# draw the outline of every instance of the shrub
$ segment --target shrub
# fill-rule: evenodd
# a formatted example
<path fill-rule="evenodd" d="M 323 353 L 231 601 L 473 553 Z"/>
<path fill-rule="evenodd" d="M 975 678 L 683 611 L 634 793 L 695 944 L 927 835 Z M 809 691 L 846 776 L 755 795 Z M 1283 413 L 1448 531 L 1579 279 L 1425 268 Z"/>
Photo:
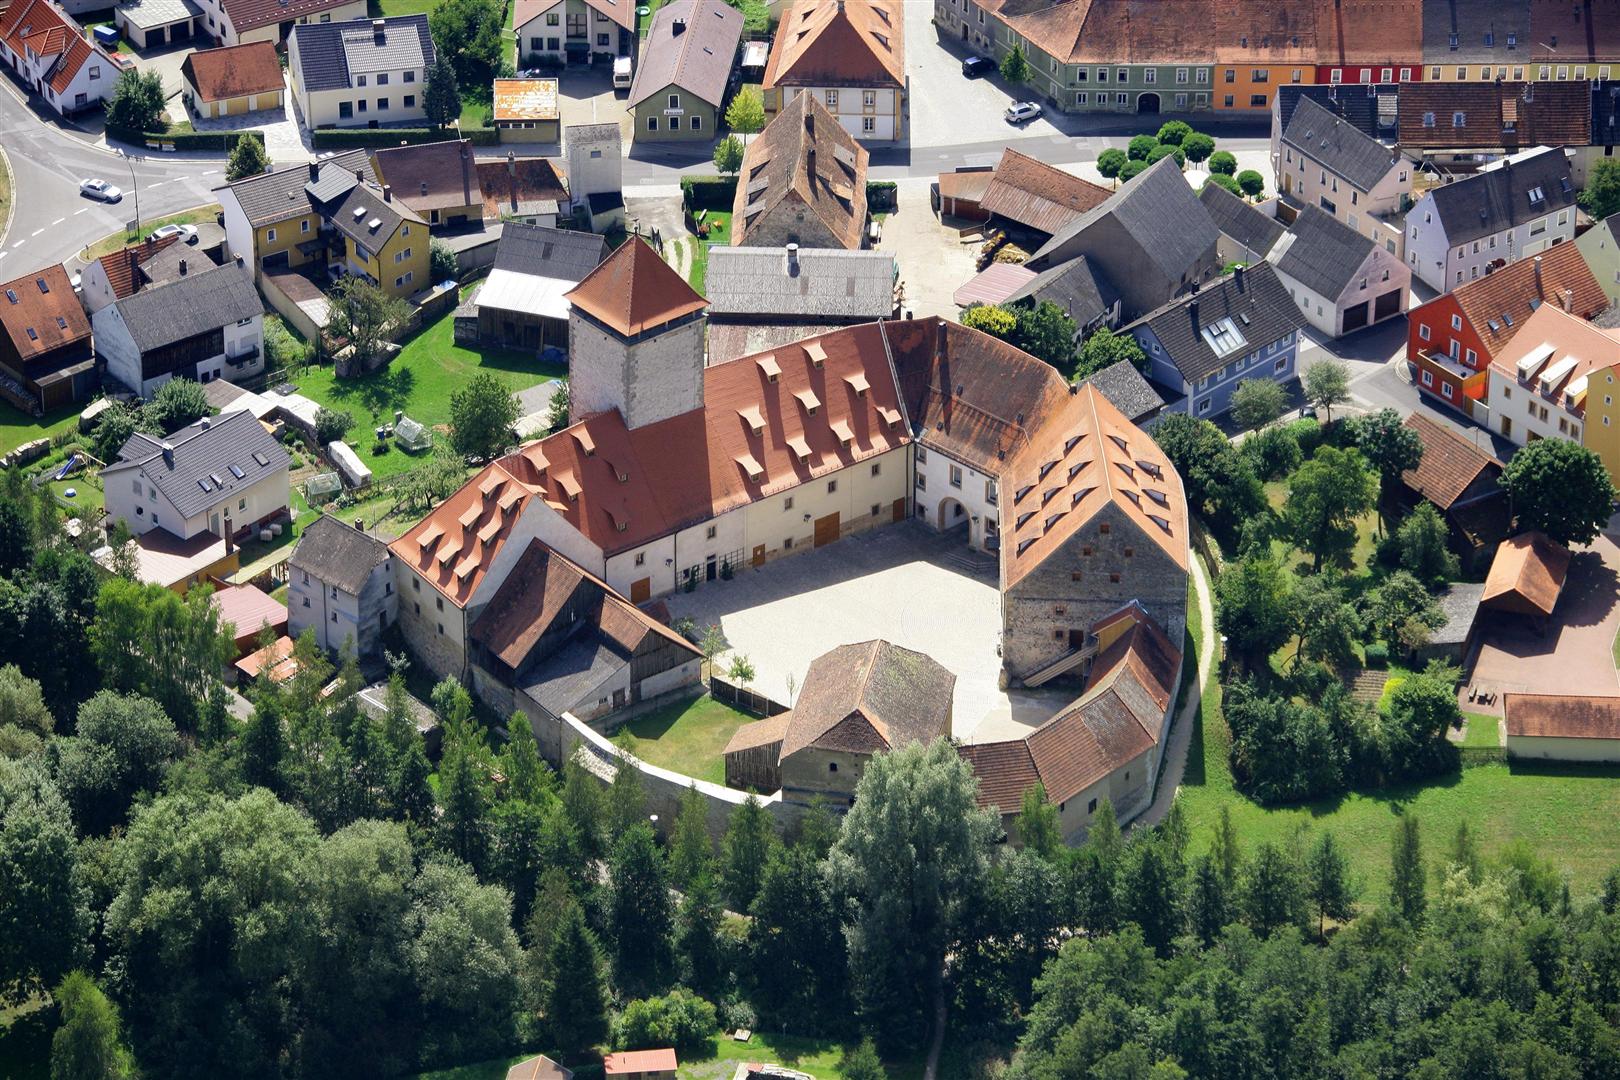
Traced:
<path fill-rule="evenodd" d="M 1129 159 L 1125 151 L 1115 148 L 1110 148 L 1101 152 L 1097 159 L 1097 167 L 1100 174 L 1105 178 L 1112 179 L 1117 178 Z"/>
<path fill-rule="evenodd" d="M 1288 426 L 1266 428 L 1254 434 L 1243 443 L 1243 452 L 1251 458 L 1257 473 L 1265 480 L 1276 480 L 1287 476 L 1299 467 L 1302 457 L 1298 441 Z"/>
<path fill-rule="evenodd" d="M 1130 160 L 1146 160 L 1151 153 L 1159 144 L 1158 140 L 1152 135 L 1139 135 L 1131 139 L 1127 148 L 1127 155 Z"/>
<path fill-rule="evenodd" d="M 1185 138 L 1193 133 L 1191 126 L 1181 120 L 1172 120 L 1162 124 L 1157 133 L 1157 141 L 1161 143 L 1176 146 L 1181 146 Z"/>
<path fill-rule="evenodd" d="M 1200 132 L 1190 132 L 1180 144 L 1187 160 L 1197 163 L 1207 160 L 1215 151 L 1215 140 L 1210 136 Z"/>
<path fill-rule="evenodd" d="M 631 1001 L 617 1020 L 615 1035 L 616 1044 L 627 1049 L 647 1049 L 671 1046 L 684 1053 L 703 1048 L 718 1029 L 718 1018 L 713 1005 L 684 989 L 677 989 L 664 996 Z"/>
<path fill-rule="evenodd" d="M 866 193 L 869 210 L 873 212 L 894 212 L 898 207 L 897 184 L 892 181 L 868 181 L 866 185 Z"/>
<path fill-rule="evenodd" d="M 1325 429 L 1313 419 L 1305 418 L 1289 422 L 1285 428 L 1293 437 L 1299 448 L 1303 458 L 1310 458 L 1319 447 L 1327 441 Z"/>
<path fill-rule="evenodd" d="M 1146 160 L 1148 164 L 1155 164 L 1159 161 L 1172 156 L 1176 159 L 1178 166 L 1185 165 L 1185 154 L 1179 146 L 1161 144 L 1153 149 L 1149 154 Z"/>
<path fill-rule="evenodd" d="M 1227 151 L 1216 151 L 1208 159 L 1210 171 L 1214 174 L 1232 176 L 1237 172 L 1237 161 L 1234 155 Z"/>
<path fill-rule="evenodd" d="M 324 446 L 334 441 L 341 440 L 355 424 L 354 416 L 348 411 L 331 410 L 321 407 L 316 413 L 316 437 L 318 444 Z"/>
<path fill-rule="evenodd" d="M 1264 177 L 1256 170 L 1244 170 L 1236 175 L 1235 179 L 1244 194 L 1252 198 L 1260 196 L 1264 190 Z"/>
<path fill-rule="evenodd" d="M 1148 163 L 1144 160 L 1129 160 L 1121 170 L 1118 178 L 1123 182 L 1133 179 L 1148 167 Z"/>
<path fill-rule="evenodd" d="M 734 203 L 737 186 L 737 177 L 697 176 L 681 178 L 680 184 L 686 207 L 689 211 L 708 210 L 730 211 Z"/>
<path fill-rule="evenodd" d="M 1211 173 L 1207 182 L 1222 188 L 1235 196 L 1242 197 L 1242 191 L 1238 184 L 1231 176 L 1220 173 Z"/>

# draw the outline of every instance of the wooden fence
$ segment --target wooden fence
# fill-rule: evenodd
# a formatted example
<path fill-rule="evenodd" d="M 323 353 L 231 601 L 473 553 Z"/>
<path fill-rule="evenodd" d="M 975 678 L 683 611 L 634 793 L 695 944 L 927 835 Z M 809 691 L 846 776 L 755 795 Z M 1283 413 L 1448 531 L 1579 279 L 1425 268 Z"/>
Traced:
<path fill-rule="evenodd" d="M 754 690 L 731 683 L 717 674 L 711 673 L 709 679 L 709 689 L 712 697 L 741 711 L 763 718 L 779 715 L 788 711 L 788 706 L 783 705 Z"/>

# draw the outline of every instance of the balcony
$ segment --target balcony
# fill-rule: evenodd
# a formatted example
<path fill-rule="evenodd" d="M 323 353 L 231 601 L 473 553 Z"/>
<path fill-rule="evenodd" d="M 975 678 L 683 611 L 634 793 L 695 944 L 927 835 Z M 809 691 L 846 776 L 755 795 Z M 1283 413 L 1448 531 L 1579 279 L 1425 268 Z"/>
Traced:
<path fill-rule="evenodd" d="M 245 351 L 237 354 L 227 353 L 224 359 L 227 365 L 235 367 L 246 367 L 256 363 L 260 355 L 260 346 L 254 345 Z"/>

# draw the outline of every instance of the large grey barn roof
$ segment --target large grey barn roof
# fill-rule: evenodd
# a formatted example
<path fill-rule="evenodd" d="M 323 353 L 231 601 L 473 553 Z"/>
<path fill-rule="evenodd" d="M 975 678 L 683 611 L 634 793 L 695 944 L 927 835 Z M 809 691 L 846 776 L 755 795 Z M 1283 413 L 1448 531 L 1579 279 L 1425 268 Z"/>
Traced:
<path fill-rule="evenodd" d="M 581 281 L 602 262 L 608 252 L 605 238 L 596 234 L 572 230 L 564 230 L 512 221 L 504 224 L 493 262 L 493 268 L 550 278 Z"/>
<path fill-rule="evenodd" d="M 1289 238 L 1276 264 L 1278 271 L 1320 296 L 1335 299 L 1342 294 L 1375 247 L 1374 240 L 1360 234 L 1318 207 L 1307 206 L 1289 229 Z"/>
<path fill-rule="evenodd" d="M 1282 141 L 1326 168 L 1329 172 L 1345 179 L 1359 191 L 1369 191 L 1388 173 L 1398 156 L 1396 152 L 1328 110 L 1311 98 L 1300 101 L 1283 133 Z"/>
<path fill-rule="evenodd" d="M 142 290 L 116 302 L 117 309 L 137 346 L 143 353 L 263 313 L 263 307 L 248 272 L 232 262 L 216 267 L 200 256 L 195 260 L 207 267 Z"/>
<path fill-rule="evenodd" d="M 139 432 L 129 438 L 119 452 L 118 460 L 103 470 L 103 477 L 145 467 L 145 474 L 183 516 L 190 517 L 220 503 L 234 491 L 244 489 L 290 466 L 290 458 L 280 443 L 249 411 L 236 411 L 185 427 L 162 441 Z M 172 465 L 163 459 L 164 442 L 172 447 Z"/>
<path fill-rule="evenodd" d="M 1120 190 L 1051 239 L 1032 258 L 1037 261 L 1054 252 L 1104 218 L 1112 216 L 1133 238 L 1162 274 L 1171 279 L 1183 277 L 1218 240 L 1217 229 L 1191 189 L 1173 157 L 1166 157 L 1123 185 Z"/>
<path fill-rule="evenodd" d="M 1199 200 L 1209 214 L 1220 232 L 1252 253 L 1251 262 L 1266 256 L 1286 230 L 1277 220 L 1262 213 L 1253 206 L 1216 183 L 1205 183 L 1199 194 Z"/>
<path fill-rule="evenodd" d="M 1430 190 L 1435 209 L 1444 227 L 1447 242 L 1454 245 L 1497 233 L 1555 211 L 1573 206 L 1576 198 L 1569 164 L 1561 147 L 1541 151 L 1513 163 L 1504 162 L 1498 166 Z M 1530 196 L 1539 190 L 1541 198 L 1533 202 Z"/>
<path fill-rule="evenodd" d="M 711 315 L 770 316 L 804 319 L 875 319 L 893 315 L 895 266 L 892 254 L 877 251 L 816 248 L 801 248 L 796 255 L 797 270 L 791 266 L 785 247 L 730 247 L 714 246 L 710 251 L 705 290 Z"/>

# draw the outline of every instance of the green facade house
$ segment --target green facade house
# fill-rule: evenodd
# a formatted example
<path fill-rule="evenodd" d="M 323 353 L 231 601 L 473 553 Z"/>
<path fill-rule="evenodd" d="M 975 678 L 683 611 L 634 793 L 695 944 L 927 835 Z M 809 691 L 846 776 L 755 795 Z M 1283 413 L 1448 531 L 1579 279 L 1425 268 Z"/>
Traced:
<path fill-rule="evenodd" d="M 743 13 L 721 0 L 672 0 L 655 14 L 628 101 L 633 118 L 633 142 L 709 141 L 716 137 L 744 23 Z"/>

